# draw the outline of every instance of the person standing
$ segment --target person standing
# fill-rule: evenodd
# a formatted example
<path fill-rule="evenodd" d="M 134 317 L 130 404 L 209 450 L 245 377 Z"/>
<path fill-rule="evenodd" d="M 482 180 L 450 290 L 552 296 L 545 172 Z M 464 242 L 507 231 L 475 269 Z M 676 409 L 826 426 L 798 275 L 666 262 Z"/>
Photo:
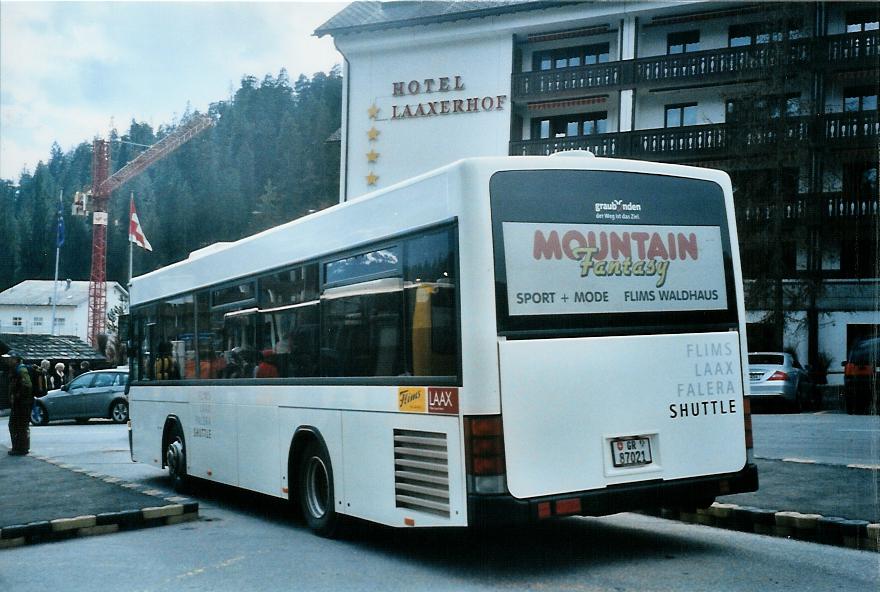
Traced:
<path fill-rule="evenodd" d="M 37 369 L 38 384 L 32 386 L 34 397 L 43 397 L 48 393 L 49 387 L 50 362 L 44 358 Z"/>
<path fill-rule="evenodd" d="M 9 455 L 20 456 L 28 454 L 30 445 L 30 436 L 29 423 L 31 411 L 33 404 L 33 389 L 29 371 L 19 355 L 13 353 L 3 355 L 4 365 L 10 375 L 9 384 L 9 397 L 11 405 L 11 413 L 9 419 L 9 429 L 12 447 L 8 452 Z"/>
<path fill-rule="evenodd" d="M 49 388 L 53 390 L 59 389 L 66 383 L 65 366 L 64 362 L 57 362 L 54 367 L 54 371 L 49 378 Z"/>

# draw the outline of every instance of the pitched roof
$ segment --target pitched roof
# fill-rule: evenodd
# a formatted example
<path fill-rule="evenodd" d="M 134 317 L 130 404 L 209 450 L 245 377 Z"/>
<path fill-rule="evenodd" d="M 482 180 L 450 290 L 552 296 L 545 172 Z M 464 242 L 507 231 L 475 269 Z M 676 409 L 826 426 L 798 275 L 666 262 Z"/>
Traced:
<path fill-rule="evenodd" d="M 0 305 L 48 306 L 52 304 L 52 298 L 55 284 L 52 280 L 26 280 L 0 293 Z M 84 281 L 58 281 L 57 306 L 78 306 L 88 300 L 89 281 Z M 125 294 L 124 289 L 116 282 L 107 282 L 108 289 L 116 288 Z"/>
<path fill-rule="evenodd" d="M 331 35 L 437 23 L 531 10 L 545 9 L 572 3 L 571 1 L 495 0 L 493 1 L 397 1 L 393 2 L 361 1 L 353 2 L 314 31 L 317 36 Z"/>
<path fill-rule="evenodd" d="M 19 355 L 27 362 L 38 362 L 45 358 L 52 361 L 65 360 L 86 360 L 100 362 L 106 358 L 90 346 L 75 336 L 58 336 L 38 334 L 21 334 L 5 333 L 0 335 L 0 340 L 8 346 L 11 351 Z"/>

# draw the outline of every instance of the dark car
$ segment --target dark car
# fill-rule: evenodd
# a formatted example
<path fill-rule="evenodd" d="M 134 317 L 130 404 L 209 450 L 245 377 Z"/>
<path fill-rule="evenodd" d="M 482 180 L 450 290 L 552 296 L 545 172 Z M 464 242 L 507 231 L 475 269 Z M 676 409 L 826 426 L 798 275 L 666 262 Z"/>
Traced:
<path fill-rule="evenodd" d="M 127 422 L 129 413 L 128 400 L 125 393 L 128 377 L 128 370 L 123 368 L 87 372 L 77 377 L 60 389 L 49 391 L 45 396 L 35 399 L 30 421 L 34 425 L 46 425 L 51 421 L 65 419 L 74 419 L 80 422 L 85 422 L 92 418 L 108 418 L 117 423 Z"/>
<path fill-rule="evenodd" d="M 844 404 L 847 414 L 864 413 L 878 414 L 878 374 L 880 374 L 880 338 L 858 340 L 851 349 L 847 360 L 843 362 L 844 370 Z"/>

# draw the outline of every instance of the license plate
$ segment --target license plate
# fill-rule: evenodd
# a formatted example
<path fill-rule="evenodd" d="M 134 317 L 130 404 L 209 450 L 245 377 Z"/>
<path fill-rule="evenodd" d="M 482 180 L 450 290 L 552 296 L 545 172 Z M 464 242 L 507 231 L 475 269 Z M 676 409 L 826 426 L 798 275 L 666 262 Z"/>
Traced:
<path fill-rule="evenodd" d="M 649 438 L 633 437 L 629 438 L 621 438 L 612 440 L 610 443 L 614 467 L 626 467 L 647 465 L 652 463 L 651 447 Z"/>
<path fill-rule="evenodd" d="M 751 382 L 756 382 L 760 381 L 763 375 L 763 373 L 750 373 L 750 378 Z"/>

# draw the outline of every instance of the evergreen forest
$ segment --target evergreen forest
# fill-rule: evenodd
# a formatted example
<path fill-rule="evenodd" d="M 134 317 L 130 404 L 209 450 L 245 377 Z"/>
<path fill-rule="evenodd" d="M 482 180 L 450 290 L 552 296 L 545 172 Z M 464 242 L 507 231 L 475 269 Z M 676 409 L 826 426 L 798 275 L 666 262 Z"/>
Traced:
<path fill-rule="evenodd" d="M 292 85 L 284 69 L 277 76 L 267 75 L 262 81 L 247 75 L 229 99 L 210 104 L 208 113 L 216 123 L 116 191 L 110 200 L 107 246 L 107 280 L 125 284 L 128 274 L 128 245 L 129 197 L 134 194 L 140 223 L 154 251 L 134 250 L 134 272 L 135 276 L 186 258 L 190 252 L 219 241 L 232 241 L 337 203 L 338 199 L 340 144 L 327 139 L 340 127 L 342 80 L 338 67 L 327 73 L 299 77 Z M 73 194 L 91 187 L 92 139 L 86 139 L 67 153 L 53 143 L 47 162 L 40 162 L 33 171 L 23 171 L 17 182 L 0 179 L 0 236 L 5 250 L 0 256 L 0 291 L 27 279 L 52 279 L 54 274 L 58 199 L 62 191 L 65 240 L 60 252 L 59 279 L 89 280 L 91 260 L 91 218 L 72 214 Z M 126 131 L 111 130 L 111 174 L 198 113 L 188 108 L 178 121 L 152 128 L 149 124 L 132 120 Z"/>

